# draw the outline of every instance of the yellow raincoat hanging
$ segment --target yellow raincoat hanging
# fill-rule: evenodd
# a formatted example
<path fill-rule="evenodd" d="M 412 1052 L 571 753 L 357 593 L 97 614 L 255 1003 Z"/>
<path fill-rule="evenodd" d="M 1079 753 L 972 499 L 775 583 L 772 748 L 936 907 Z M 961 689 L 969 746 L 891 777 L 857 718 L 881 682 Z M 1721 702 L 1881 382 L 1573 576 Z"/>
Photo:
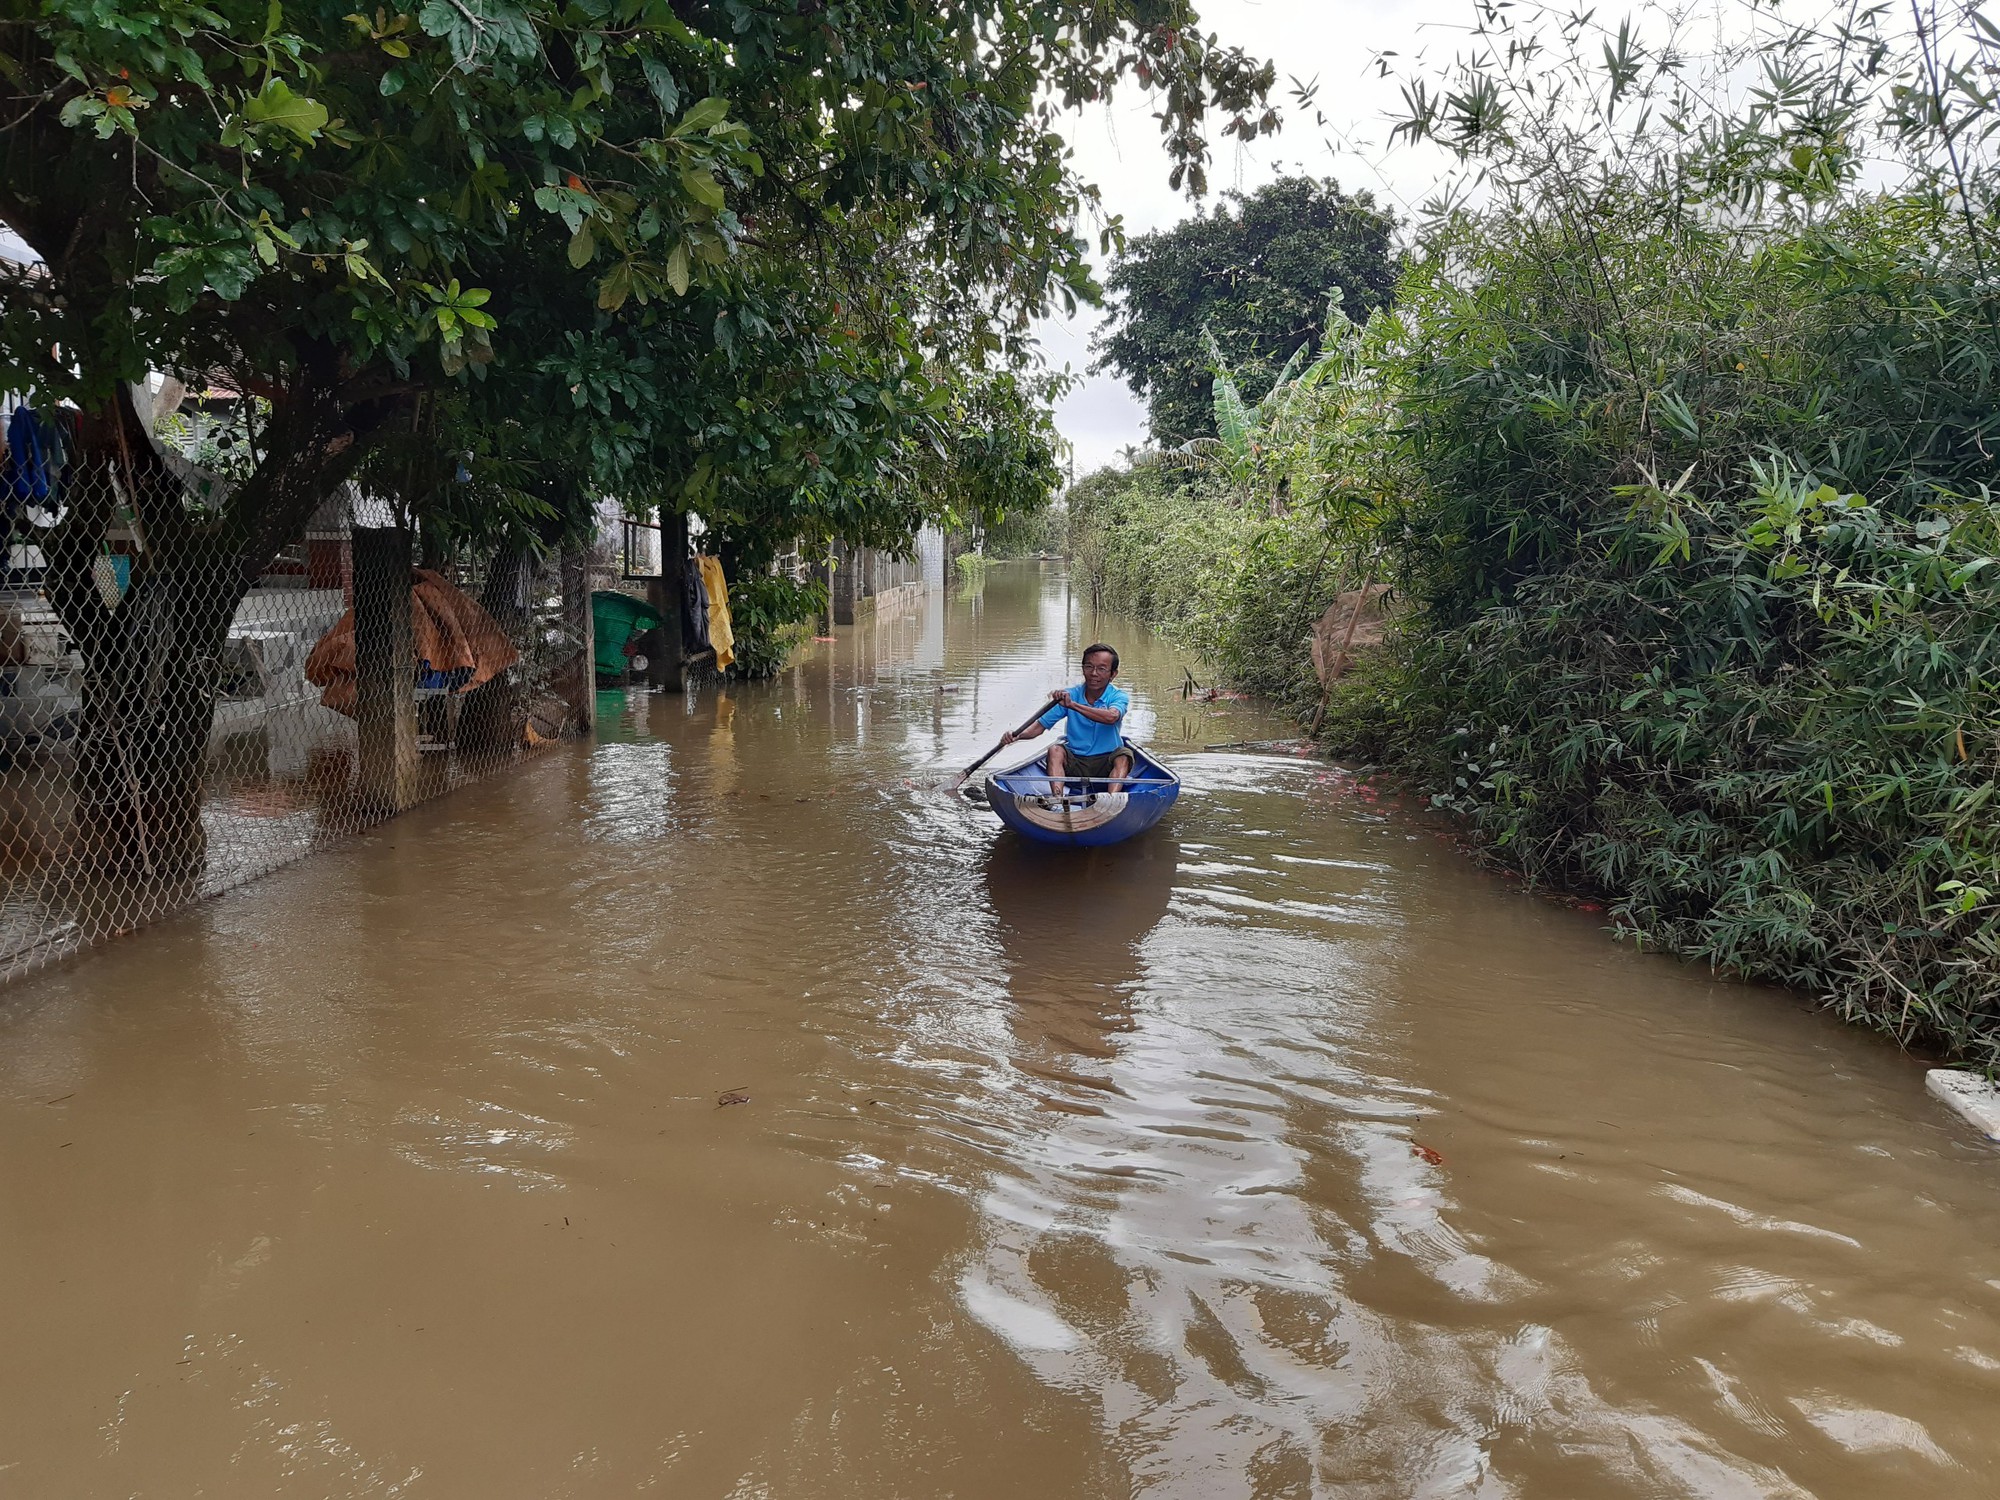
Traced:
<path fill-rule="evenodd" d="M 732 625 L 725 577 L 720 560 L 710 556 L 697 556 L 697 562 L 708 599 L 709 642 L 715 653 L 715 665 L 718 673 L 725 672 L 734 661 Z"/>

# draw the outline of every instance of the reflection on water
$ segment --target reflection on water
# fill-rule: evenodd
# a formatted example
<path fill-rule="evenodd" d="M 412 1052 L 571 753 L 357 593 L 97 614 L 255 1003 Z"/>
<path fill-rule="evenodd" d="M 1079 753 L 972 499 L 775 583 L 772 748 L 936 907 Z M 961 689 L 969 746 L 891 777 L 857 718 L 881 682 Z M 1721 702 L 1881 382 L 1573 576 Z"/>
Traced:
<path fill-rule="evenodd" d="M 986 893 L 1001 951 L 1009 999 L 1008 1014 L 1020 1042 L 1012 1061 L 1024 1074 L 1059 1086 L 1041 1093 L 1045 1105 L 1076 1110 L 1094 1110 L 1087 1091 L 1111 1087 L 1101 1067 L 1095 1076 L 1081 1065 L 1086 1058 L 1106 1063 L 1116 1055 L 1118 1037 L 1134 1029 L 1132 1002 L 1143 968 L 1142 944 L 1168 911 L 1179 857 L 1178 841 L 1164 829 L 1158 837 L 1095 849 L 1069 849 L 1033 843 L 1010 832 L 997 837 L 985 861 Z"/>
<path fill-rule="evenodd" d="M 0 1259 L 17 1291 L 0 1315 L 0 1494 L 47 1495 L 1497 1497 L 1961 1497 L 2000 1491 L 2000 1163 L 1924 1100 L 1918 1065 L 1793 1003 L 1611 945 L 1587 918 L 1535 903 L 1467 868 L 1429 827 L 1308 762 L 1198 750 L 1287 732 L 1242 704 L 1182 704 L 1178 655 L 1077 605 L 1054 570 L 1008 566 L 978 592 L 845 633 L 774 683 L 685 699 L 607 696 L 600 742 L 463 793 L 8 994 L 0 1025 Z M 1119 643 L 1139 725 L 1188 782 L 1168 823 L 1133 844 L 1081 852 L 1023 844 L 936 787 L 1060 680 L 1093 638 Z"/>

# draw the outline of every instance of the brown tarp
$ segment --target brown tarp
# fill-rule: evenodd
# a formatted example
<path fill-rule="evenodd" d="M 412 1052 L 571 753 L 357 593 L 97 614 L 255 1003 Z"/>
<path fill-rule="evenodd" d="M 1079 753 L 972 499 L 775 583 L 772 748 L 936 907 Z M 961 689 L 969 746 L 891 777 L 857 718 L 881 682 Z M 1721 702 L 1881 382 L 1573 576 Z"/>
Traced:
<path fill-rule="evenodd" d="M 414 567 L 412 597 L 413 653 L 419 668 L 446 674 L 466 669 L 471 673 L 455 690 L 465 693 L 492 679 L 519 660 L 519 654 L 509 637 L 478 602 L 433 570 Z M 321 704 L 352 718 L 356 703 L 355 615 L 351 605 L 331 630 L 313 647 L 304 669 L 307 680 L 322 689 Z"/>

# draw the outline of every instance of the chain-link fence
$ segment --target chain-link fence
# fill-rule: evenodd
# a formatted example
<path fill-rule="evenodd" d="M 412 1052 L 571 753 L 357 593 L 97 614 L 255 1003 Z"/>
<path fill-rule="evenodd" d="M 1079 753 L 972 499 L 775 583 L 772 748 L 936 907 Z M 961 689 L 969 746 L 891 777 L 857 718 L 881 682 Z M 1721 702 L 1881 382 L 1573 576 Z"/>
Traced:
<path fill-rule="evenodd" d="M 592 696 L 588 566 L 521 550 L 420 564 L 420 540 L 401 528 L 355 526 L 353 490 L 321 508 L 300 539 L 251 576 L 195 503 L 148 533 L 121 496 L 59 491 L 15 511 L 0 592 L 0 981 L 264 873 L 588 726 Z M 90 477 L 116 489 L 115 473 Z"/>

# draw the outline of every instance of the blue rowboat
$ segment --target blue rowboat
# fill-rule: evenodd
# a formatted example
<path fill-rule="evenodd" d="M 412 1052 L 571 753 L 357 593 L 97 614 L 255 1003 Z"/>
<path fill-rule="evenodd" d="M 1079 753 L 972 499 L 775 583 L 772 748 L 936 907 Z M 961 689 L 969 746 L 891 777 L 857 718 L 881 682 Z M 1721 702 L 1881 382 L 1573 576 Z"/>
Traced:
<path fill-rule="evenodd" d="M 985 786 L 988 803 L 1004 823 L 1031 840 L 1085 848 L 1121 842 L 1153 826 L 1175 802 L 1181 789 L 1180 779 L 1171 769 L 1128 741 L 1126 748 L 1133 754 L 1133 769 L 1114 792 L 1108 780 L 1065 777 L 1063 784 L 1064 796 L 1056 797 L 1049 781 L 1046 753 L 1029 763 L 991 776 Z"/>

